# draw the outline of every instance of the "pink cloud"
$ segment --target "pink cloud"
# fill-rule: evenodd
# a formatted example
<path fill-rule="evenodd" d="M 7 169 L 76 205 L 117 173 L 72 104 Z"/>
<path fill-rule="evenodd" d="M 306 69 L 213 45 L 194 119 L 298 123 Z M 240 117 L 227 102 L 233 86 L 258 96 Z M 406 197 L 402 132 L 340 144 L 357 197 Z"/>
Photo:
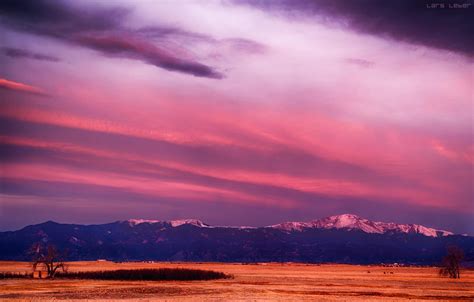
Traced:
<path fill-rule="evenodd" d="M 22 83 L 9 80 L 8 79 L 0 78 L 0 88 L 1 88 L 14 91 L 23 92 L 31 94 L 40 95 L 46 95 L 46 92 L 42 89 L 38 87 L 33 86 Z"/>

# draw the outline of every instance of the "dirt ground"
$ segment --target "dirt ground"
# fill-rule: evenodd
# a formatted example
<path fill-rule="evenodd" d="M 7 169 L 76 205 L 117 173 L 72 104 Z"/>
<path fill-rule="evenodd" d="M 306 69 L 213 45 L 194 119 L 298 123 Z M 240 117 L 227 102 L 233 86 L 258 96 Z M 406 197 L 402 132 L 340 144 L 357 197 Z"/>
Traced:
<path fill-rule="evenodd" d="M 319 265 L 266 263 L 253 265 L 213 263 L 124 263 L 102 262 L 71 262 L 69 266 L 69 271 L 172 267 L 210 269 L 231 274 L 235 277 L 227 280 L 174 282 L 168 281 L 114 281 L 72 280 L 42 280 L 32 279 L 0 280 L 0 301 L 53 301 L 66 300 L 89 301 L 114 301 L 118 300 L 139 301 L 294 301 L 454 301 L 474 301 L 474 271 L 462 271 L 461 280 L 454 280 L 438 276 L 436 268 L 392 267 L 344 265 Z M 21 272 L 30 270 L 28 263 L 18 262 L 0 262 L 0 271 Z"/>

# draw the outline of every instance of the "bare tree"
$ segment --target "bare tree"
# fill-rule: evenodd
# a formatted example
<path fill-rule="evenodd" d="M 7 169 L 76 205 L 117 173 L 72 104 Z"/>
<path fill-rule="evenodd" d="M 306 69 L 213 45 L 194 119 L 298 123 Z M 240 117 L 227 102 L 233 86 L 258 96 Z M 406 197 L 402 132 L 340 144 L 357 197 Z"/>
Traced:
<path fill-rule="evenodd" d="M 56 274 L 59 270 L 66 272 L 67 268 L 64 260 L 64 254 L 60 254 L 56 247 L 52 245 L 45 247 L 40 244 L 36 244 L 31 247 L 30 253 L 32 254 L 32 266 L 34 272 L 40 266 L 46 269 L 47 274 L 47 278 L 54 278 Z"/>
<path fill-rule="evenodd" d="M 441 268 L 439 273 L 444 276 L 448 276 L 451 278 L 460 278 L 460 263 L 464 257 L 464 255 L 463 250 L 458 247 L 454 246 L 450 246 L 447 250 L 447 254 L 443 259 L 442 264 L 442 268 Z"/>

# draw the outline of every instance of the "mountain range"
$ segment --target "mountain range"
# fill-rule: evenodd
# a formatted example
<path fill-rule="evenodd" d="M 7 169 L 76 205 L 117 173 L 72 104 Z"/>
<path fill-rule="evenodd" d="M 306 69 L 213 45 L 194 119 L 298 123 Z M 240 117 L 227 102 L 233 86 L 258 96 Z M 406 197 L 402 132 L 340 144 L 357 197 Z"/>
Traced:
<path fill-rule="evenodd" d="M 104 224 L 94 225 L 62 224 L 50 221 L 36 225 L 32 225 L 16 231 L 0 232 L 0 260 L 29 260 L 28 251 L 33 244 L 38 243 L 55 245 L 59 250 L 67 251 L 68 260 L 88 260 L 105 259 L 117 261 L 151 260 L 168 261 L 276 262 L 307 262 L 312 263 L 333 262 L 358 264 L 381 263 L 436 264 L 440 262 L 448 246 L 454 245 L 464 249 L 465 261 L 474 262 L 474 237 L 454 234 L 448 231 L 435 229 L 415 224 L 399 224 L 373 221 L 351 214 L 344 214 L 306 222 L 289 222 L 263 227 L 250 227 L 212 226 L 196 219 L 173 220 L 169 221 L 134 219 Z"/>

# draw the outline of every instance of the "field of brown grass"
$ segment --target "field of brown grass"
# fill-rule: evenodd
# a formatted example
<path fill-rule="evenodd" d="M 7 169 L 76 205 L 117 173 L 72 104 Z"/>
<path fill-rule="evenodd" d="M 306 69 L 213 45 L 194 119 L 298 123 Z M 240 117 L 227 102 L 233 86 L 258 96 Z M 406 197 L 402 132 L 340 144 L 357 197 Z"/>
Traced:
<path fill-rule="evenodd" d="M 107 281 L 81 280 L 44 280 L 30 279 L 0 280 L 0 301 L 50 301 L 67 300 L 90 301 L 112 301 L 125 299 L 129 301 L 302 301 L 462 301 L 474 301 L 474 271 L 463 271 L 459 281 L 437 276 L 437 268 L 394 267 L 343 265 L 327 265 L 281 264 L 273 263 L 253 265 L 214 263 L 126 263 L 101 262 L 70 262 L 69 271 L 77 271 L 174 267 L 217 270 L 234 275 L 233 279 L 206 281 Z M 0 262 L 0 271 L 21 272 L 31 270 L 27 262 Z"/>

